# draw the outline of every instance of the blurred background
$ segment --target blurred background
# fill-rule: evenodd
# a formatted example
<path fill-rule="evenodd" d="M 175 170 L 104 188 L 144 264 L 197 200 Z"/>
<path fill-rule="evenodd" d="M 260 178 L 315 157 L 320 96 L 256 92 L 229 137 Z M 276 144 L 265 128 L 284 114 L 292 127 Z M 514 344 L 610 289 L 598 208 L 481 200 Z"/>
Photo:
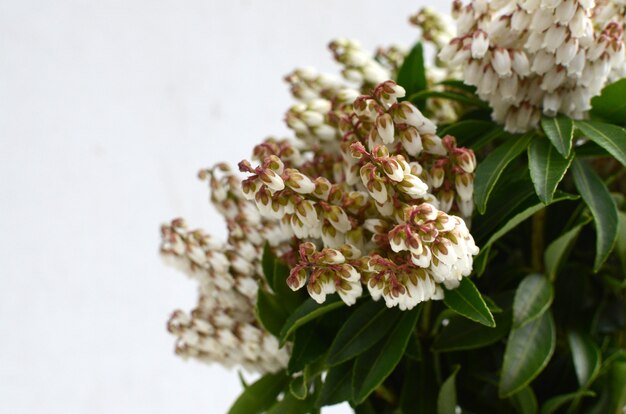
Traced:
<path fill-rule="evenodd" d="M 52 1 L 0 0 L 0 326 L 4 338 L 0 343 L 0 413 L 225 413 L 241 390 L 236 371 L 181 360 L 173 355 L 174 340 L 164 329 L 170 313 L 178 307 L 189 311 L 196 302 L 196 284 L 161 263 L 158 253 L 160 223 L 180 216 L 216 235 L 225 235 L 224 224 L 208 203 L 208 189 L 195 178 L 198 170 L 222 160 L 234 164 L 250 155 L 252 145 L 268 135 L 287 135 L 282 116 L 291 102 L 283 76 L 297 66 L 314 66 L 323 71 L 338 73 L 326 46 L 333 37 L 357 38 L 368 48 L 394 43 L 409 47 L 418 35 L 406 19 L 427 1 L 301 0 L 58 0 Z M 323 413 L 349 412 L 345 406 L 336 406 Z M 433 6 L 447 12 L 448 1 Z"/>

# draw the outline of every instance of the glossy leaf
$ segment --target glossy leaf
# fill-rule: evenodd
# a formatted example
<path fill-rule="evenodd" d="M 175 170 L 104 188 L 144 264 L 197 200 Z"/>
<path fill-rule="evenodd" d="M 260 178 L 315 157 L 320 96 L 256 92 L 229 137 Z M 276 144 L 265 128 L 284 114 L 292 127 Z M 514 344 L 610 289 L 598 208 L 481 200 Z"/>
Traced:
<path fill-rule="evenodd" d="M 531 274 L 524 278 L 516 290 L 513 306 L 513 327 L 518 328 L 529 322 L 538 318 L 549 308 L 552 303 L 554 295 L 554 290 L 552 284 L 545 276 L 538 274 Z"/>
<path fill-rule="evenodd" d="M 547 137 L 563 158 L 569 158 L 572 146 L 574 127 L 574 122 L 569 118 L 564 116 L 560 116 L 555 118 L 547 117 L 542 118 L 541 123 L 542 128 Z"/>
<path fill-rule="evenodd" d="M 492 234 L 488 241 L 481 246 L 481 249 L 485 249 L 491 246 L 496 241 L 527 219 L 540 210 L 547 206 L 540 202 L 526 208 L 509 219 L 505 224 Z M 551 204 L 566 200 L 576 200 L 578 196 L 557 192 L 552 200 Z"/>
<path fill-rule="evenodd" d="M 618 234 L 618 238 L 616 244 L 616 252 L 618 255 L 622 264 L 623 272 L 626 276 L 626 213 L 621 211 L 618 214 L 619 225 Z"/>
<path fill-rule="evenodd" d="M 263 250 L 261 261 L 262 268 L 264 277 L 270 288 L 274 291 L 274 271 L 275 257 L 272 252 L 268 242 L 266 243 Z"/>
<path fill-rule="evenodd" d="M 374 345 L 393 327 L 396 320 L 401 316 L 402 312 L 395 309 L 389 309 L 382 303 L 371 301 L 366 301 L 351 314 L 337 334 L 332 344 L 326 361 L 328 365 L 333 366 L 348 360 L 362 353 Z"/>
<path fill-rule="evenodd" d="M 545 204 L 549 204 L 552 200 L 555 191 L 559 183 L 563 178 L 571 163 L 572 157 L 566 159 L 557 152 L 554 146 L 549 144 L 545 139 L 535 138 L 528 148 L 528 154 L 530 175 L 539 199 Z"/>
<path fill-rule="evenodd" d="M 456 410 L 457 403 L 456 386 L 456 376 L 460 368 L 457 364 L 452 373 L 443 383 L 440 388 L 437 400 L 437 414 L 455 414 Z"/>
<path fill-rule="evenodd" d="M 289 386 L 289 391 L 296 399 L 303 400 L 307 397 L 308 391 L 308 387 L 306 379 L 304 375 L 300 375 L 295 377 L 290 381 Z"/>
<path fill-rule="evenodd" d="M 567 257 L 568 252 L 579 234 L 582 227 L 591 221 L 591 217 L 586 217 L 583 221 L 558 237 L 558 238 L 549 244 L 544 254 L 544 265 L 546 274 L 550 280 L 554 280 L 562 264 Z"/>
<path fill-rule="evenodd" d="M 352 372 L 353 362 L 348 362 L 343 364 L 332 367 L 327 374 L 319 396 L 315 404 L 318 407 L 333 405 L 352 399 Z"/>
<path fill-rule="evenodd" d="M 267 414 L 285 414 L 306 413 L 310 413 L 312 406 L 312 401 L 308 400 L 299 400 L 289 393 L 286 393 L 281 401 L 278 402 L 267 411 Z"/>
<path fill-rule="evenodd" d="M 274 263 L 273 280 L 274 292 L 275 292 L 284 308 L 291 314 L 303 303 L 308 296 L 303 289 L 295 292 L 288 286 L 287 281 L 290 271 L 289 267 L 288 267 L 277 259 Z"/>
<path fill-rule="evenodd" d="M 589 385 L 597 375 L 601 366 L 601 353 L 597 346 L 589 336 L 579 332 L 570 331 L 567 336 L 578 381 L 581 387 L 585 387 Z"/>
<path fill-rule="evenodd" d="M 526 386 L 518 392 L 511 396 L 510 399 L 511 403 L 515 409 L 518 414 L 537 414 L 538 410 L 538 404 L 537 399 L 533 390 L 530 386 Z"/>
<path fill-rule="evenodd" d="M 596 246 L 596 255 L 593 270 L 597 272 L 608 257 L 614 246 L 617 238 L 618 222 L 618 218 L 617 207 L 606 186 L 599 177 L 588 165 L 583 162 L 578 160 L 574 160 L 572 168 L 575 184 L 583 199 L 591 211 L 593 217 L 597 235 Z"/>
<path fill-rule="evenodd" d="M 414 329 L 422 306 L 418 306 L 411 310 L 404 312 L 397 324 L 388 336 L 379 345 L 372 348 L 357 358 L 355 364 L 352 381 L 353 391 L 353 399 L 358 405 L 362 402 L 386 379 L 396 366 L 401 359 Z"/>
<path fill-rule="evenodd" d="M 442 329 L 435 339 L 432 346 L 433 351 L 438 352 L 448 352 L 473 349 L 485 347 L 499 341 L 507 335 L 511 326 L 511 311 L 500 313 L 494 315 L 496 326 L 492 328 L 486 326 L 461 317 L 451 318 L 447 326 Z"/>
<path fill-rule="evenodd" d="M 599 96 L 594 97 L 591 101 L 592 108 L 591 110 L 591 114 L 616 124 L 623 125 L 626 123 L 626 101 L 624 98 L 626 95 L 626 79 L 621 79 L 604 87 Z"/>
<path fill-rule="evenodd" d="M 490 311 L 477 288 L 469 278 L 466 277 L 461 280 L 460 284 L 457 288 L 450 290 L 445 290 L 444 302 L 449 308 L 463 316 L 474 321 L 490 327 L 495 327 L 495 322 L 493 316 Z"/>
<path fill-rule="evenodd" d="M 287 319 L 287 313 L 276 296 L 259 288 L 257 295 L 256 315 L 258 320 L 260 321 L 264 328 L 275 336 L 279 335 L 282 327 Z"/>
<path fill-rule="evenodd" d="M 310 323 L 299 328 L 295 332 L 291 354 L 288 365 L 288 373 L 295 373 L 303 370 L 305 366 L 321 357 L 325 352 L 327 348 L 327 344 L 322 338 L 318 330 L 318 326 L 314 323 Z"/>
<path fill-rule="evenodd" d="M 540 410 L 540 414 L 552 414 L 562 407 L 566 404 L 571 402 L 576 399 L 587 396 L 595 397 L 595 393 L 591 391 L 581 391 L 567 394 L 559 395 L 549 399 L 542 405 Z"/>
<path fill-rule="evenodd" d="M 453 123 L 442 128 L 438 132 L 440 136 L 451 135 L 455 137 L 458 145 L 461 146 L 470 146 L 474 149 L 473 143 L 478 139 L 496 128 L 493 122 L 481 120 L 464 120 Z"/>
<path fill-rule="evenodd" d="M 263 413 L 275 403 L 277 397 L 286 386 L 290 378 L 282 371 L 274 374 L 266 374 L 247 388 L 244 391 L 238 398 L 228 412 L 230 414 L 250 414 Z"/>
<path fill-rule="evenodd" d="M 424 64 L 424 57 L 422 44 L 418 42 L 404 59 L 403 63 L 398 72 L 397 83 L 406 90 L 406 96 L 408 97 L 427 88 L 426 72 Z M 418 106 L 422 106 L 424 102 L 418 102 Z"/>
<path fill-rule="evenodd" d="M 428 98 L 437 98 L 450 100 L 462 103 L 467 105 L 474 106 L 481 108 L 488 108 L 488 105 L 476 96 L 458 92 L 450 91 L 424 90 L 410 95 L 409 100 L 418 106 Z"/>
<path fill-rule="evenodd" d="M 285 343 L 292 333 L 299 327 L 343 305 L 341 298 L 337 295 L 332 295 L 323 304 L 319 304 L 311 298 L 308 299 L 293 312 L 287 319 L 280 333 L 280 341 L 281 345 Z"/>
<path fill-rule="evenodd" d="M 576 127 L 594 142 L 603 148 L 624 165 L 626 166 L 626 130 L 623 128 L 618 126 L 599 122 L 577 121 L 576 123 Z"/>
<path fill-rule="evenodd" d="M 510 162 L 522 153 L 527 148 L 533 134 L 527 134 L 520 137 L 508 140 L 503 144 L 488 155 L 483 161 L 479 163 L 475 174 L 474 187 L 474 199 L 480 213 L 483 214 L 486 209 L 488 199 L 494 187 L 504 170 Z"/>
<path fill-rule="evenodd" d="M 508 397 L 519 391 L 531 382 L 547 365 L 554 351 L 556 340 L 556 331 L 551 311 L 546 311 L 540 317 L 516 329 L 512 329 L 506 346 L 499 385 L 499 394 L 501 398 Z"/>

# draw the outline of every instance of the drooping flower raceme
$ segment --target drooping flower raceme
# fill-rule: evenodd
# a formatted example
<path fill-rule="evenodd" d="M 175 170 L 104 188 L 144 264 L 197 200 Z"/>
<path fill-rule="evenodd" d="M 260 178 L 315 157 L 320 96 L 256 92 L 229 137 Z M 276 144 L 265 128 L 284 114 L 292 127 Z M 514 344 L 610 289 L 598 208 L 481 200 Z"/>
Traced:
<path fill-rule="evenodd" d="M 610 8 L 601 3 L 598 7 L 593 0 L 473 0 L 465 6 L 458 0 L 453 5 L 457 26 L 457 35 L 438 55 L 452 67 L 463 68 L 463 79 L 466 84 L 476 86 L 478 95 L 489 103 L 493 111 L 492 118 L 511 132 L 524 132 L 536 126 L 542 113 L 551 116 L 561 113 L 580 120 L 590 108 L 590 101 L 610 79 L 612 71 L 622 68 L 625 54 L 623 39 L 623 16 L 600 13 Z"/>

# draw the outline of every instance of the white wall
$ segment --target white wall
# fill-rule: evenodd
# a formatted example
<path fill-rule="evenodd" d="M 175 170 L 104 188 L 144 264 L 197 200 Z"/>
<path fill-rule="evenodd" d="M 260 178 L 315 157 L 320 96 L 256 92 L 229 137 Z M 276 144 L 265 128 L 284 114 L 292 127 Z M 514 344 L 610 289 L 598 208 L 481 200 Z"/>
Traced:
<path fill-rule="evenodd" d="M 60 0 L 54 1 L 0 0 L 0 329 L 0 413 L 222 413 L 241 390 L 235 372 L 193 362 L 184 363 L 173 355 L 173 339 L 165 332 L 165 322 L 173 308 L 191 309 L 196 299 L 195 285 L 174 271 L 163 267 L 157 255 L 160 223 L 178 215 L 216 234 L 223 234 L 223 225 L 208 205 L 206 188 L 194 178 L 198 169 L 222 160 L 235 163 L 248 155 L 253 143 L 269 134 L 285 134 L 282 117 L 290 101 L 282 76 L 296 66 L 309 65 L 336 71 L 325 46 L 333 36 L 358 37 L 367 47 L 394 42 L 410 46 L 417 34 L 405 21 L 421 1 L 239 0 Z"/>

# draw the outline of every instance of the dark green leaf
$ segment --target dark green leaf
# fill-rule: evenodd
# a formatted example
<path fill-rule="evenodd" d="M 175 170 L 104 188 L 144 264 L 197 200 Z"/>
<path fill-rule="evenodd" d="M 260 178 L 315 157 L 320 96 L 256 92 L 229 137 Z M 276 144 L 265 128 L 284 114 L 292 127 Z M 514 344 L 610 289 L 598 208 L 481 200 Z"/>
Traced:
<path fill-rule="evenodd" d="M 451 290 L 445 290 L 444 302 L 449 308 L 462 315 L 474 321 L 485 325 L 491 327 L 495 326 L 494 318 L 478 290 L 469 278 L 463 278 L 458 287 Z"/>
<path fill-rule="evenodd" d="M 306 379 L 304 375 L 300 375 L 295 377 L 291 380 L 289 384 L 289 388 L 290 392 L 296 399 L 303 400 L 307 397 L 308 391 L 308 385 Z"/>
<path fill-rule="evenodd" d="M 440 136 L 451 135 L 455 137 L 458 145 L 461 146 L 470 146 L 474 149 L 476 149 L 473 144 L 481 137 L 486 135 L 491 131 L 497 128 L 493 122 L 481 120 L 464 120 L 453 123 L 442 128 L 438 131 Z"/>
<path fill-rule="evenodd" d="M 348 362 L 334 367 L 329 370 L 327 374 L 319 396 L 316 402 L 316 406 L 319 407 L 337 404 L 352 399 L 352 372 L 353 362 Z"/>
<path fill-rule="evenodd" d="M 618 222 L 618 218 L 617 207 L 606 186 L 598 176 L 588 165 L 583 162 L 575 159 L 572 165 L 575 184 L 582 197 L 589 208 L 593 216 L 597 235 L 596 248 L 596 256 L 594 264 L 594 271 L 598 271 L 607 258 L 614 246 L 617 238 Z"/>
<path fill-rule="evenodd" d="M 472 94 L 476 94 L 476 88 L 477 87 L 465 84 L 462 80 L 448 79 L 435 83 L 438 85 L 443 85 L 449 89 L 456 89 Z"/>
<path fill-rule="evenodd" d="M 619 225 L 618 234 L 618 238 L 616 244 L 616 252 L 618 255 L 622 264 L 623 272 L 626 277 L 626 213 L 620 211 L 618 215 Z"/>
<path fill-rule="evenodd" d="M 301 305 L 308 296 L 305 292 L 305 290 L 302 290 L 295 292 L 289 287 L 286 281 L 289 275 L 290 271 L 289 267 L 277 260 L 274 263 L 273 282 L 274 290 L 284 308 L 291 314 Z"/>
<path fill-rule="evenodd" d="M 278 395 L 288 385 L 289 377 L 282 371 L 274 374 L 267 374 L 245 389 L 243 393 L 238 398 L 230 409 L 228 414 L 250 414 L 263 413 L 274 404 Z"/>
<path fill-rule="evenodd" d="M 396 366 L 402 357 L 415 327 L 416 322 L 421 310 L 421 306 L 419 306 L 409 311 L 405 311 L 390 335 L 380 343 L 380 346 L 375 346 L 357 358 L 355 364 L 352 381 L 353 389 L 353 399 L 358 405 L 362 402 L 383 382 Z"/>
<path fill-rule="evenodd" d="M 582 227 L 591 221 L 591 217 L 587 217 L 583 221 L 564 233 L 550 244 L 547 248 L 544 254 L 544 262 L 546 274 L 550 280 L 554 280 L 558 272 L 561 265 L 567 257 L 567 255 L 573 243 L 576 239 Z"/>
<path fill-rule="evenodd" d="M 507 141 L 491 153 L 483 161 L 479 163 L 476 172 L 474 183 L 474 194 L 475 202 L 481 215 L 485 212 L 489 197 L 494 187 L 507 165 L 527 148 L 533 134 L 527 134 L 520 137 L 516 137 Z"/>
<path fill-rule="evenodd" d="M 618 126 L 598 122 L 578 121 L 576 123 L 576 127 L 589 138 L 603 148 L 624 165 L 626 166 L 626 130 Z"/>
<path fill-rule="evenodd" d="M 591 101 L 592 107 L 591 114 L 616 124 L 623 125 L 626 123 L 626 101 L 624 98 L 626 95 L 626 79 L 621 79 L 616 82 L 605 86 L 600 95 L 595 97 Z"/>
<path fill-rule="evenodd" d="M 540 414 L 553 414 L 560 408 L 566 404 L 578 398 L 586 396 L 595 396 L 595 393 L 591 391 L 581 391 L 577 392 L 566 394 L 556 396 L 546 401 L 541 407 Z"/>
<path fill-rule="evenodd" d="M 365 302 L 355 310 L 344 324 L 338 333 L 331 347 L 326 361 L 328 365 L 333 366 L 348 360 L 362 353 L 374 345 L 393 327 L 395 322 L 400 316 L 402 312 L 395 309 L 389 309 L 383 304 L 369 300 Z"/>
<path fill-rule="evenodd" d="M 580 332 L 570 331 L 568 334 L 568 340 L 572 354 L 573 361 L 578 381 L 581 387 L 586 387 L 596 378 L 601 366 L 601 354 L 598 347 L 588 335 Z"/>
<path fill-rule="evenodd" d="M 408 97 L 418 92 L 426 89 L 427 85 L 426 72 L 424 64 L 423 48 L 422 44 L 418 42 L 405 58 L 403 63 L 398 72 L 397 83 L 406 90 L 406 96 Z M 418 102 L 419 106 L 423 106 L 423 102 Z"/>
<path fill-rule="evenodd" d="M 437 414 L 455 414 L 457 405 L 456 386 L 455 382 L 456 380 L 456 376 L 460 368 L 457 364 L 452 373 L 444 382 L 441 386 L 438 396 L 437 403 Z"/>
<path fill-rule="evenodd" d="M 308 299 L 293 312 L 287 319 L 280 333 L 280 339 L 281 345 L 285 343 L 289 337 L 296 329 L 326 313 L 344 305 L 341 299 L 338 295 L 333 295 L 328 298 L 325 303 L 319 304 L 311 298 Z"/>
<path fill-rule="evenodd" d="M 541 125 L 544 132 L 552 144 L 564 158 L 569 158 L 572 146 L 574 127 L 573 121 L 569 118 L 564 116 L 554 118 L 544 117 L 541 121 Z"/>
<path fill-rule="evenodd" d="M 440 98 L 454 101 L 482 108 L 486 108 L 489 106 L 477 97 L 476 96 L 458 92 L 448 91 L 424 90 L 419 92 L 409 95 L 409 101 L 415 104 L 419 107 L 421 102 L 423 102 L 429 98 Z"/>
<path fill-rule="evenodd" d="M 276 296 L 259 288 L 257 295 L 256 316 L 266 330 L 278 337 L 287 317 L 287 313 Z"/>
<path fill-rule="evenodd" d="M 290 359 L 288 365 L 288 373 L 292 374 L 303 370 L 305 366 L 321 357 L 327 349 L 327 345 L 321 335 L 317 324 L 312 323 L 303 326 L 296 330 L 294 337 L 293 345 Z"/>
<path fill-rule="evenodd" d="M 551 312 L 546 310 L 539 318 L 511 331 L 506 347 L 499 386 L 499 394 L 501 398 L 508 397 L 519 391 L 531 382 L 543 369 L 548 363 L 554 351 L 556 339 L 556 332 Z"/>
<path fill-rule="evenodd" d="M 274 264 L 276 259 L 271 250 L 269 243 L 266 243 L 264 247 L 261 261 L 263 273 L 264 277 L 270 288 L 274 291 Z"/>
<path fill-rule="evenodd" d="M 434 352 L 448 352 L 481 348 L 492 344 L 503 338 L 508 334 L 511 324 L 511 311 L 494 314 L 496 325 L 493 329 L 464 318 L 451 318 L 447 326 L 443 328 L 435 340 L 432 347 Z"/>
<path fill-rule="evenodd" d="M 488 241 L 481 246 L 481 249 L 485 249 L 491 246 L 496 241 L 527 219 L 540 210 L 546 207 L 543 203 L 539 202 L 526 208 L 509 219 L 505 224 L 492 234 Z M 550 205 L 564 200 L 577 200 L 577 196 L 559 192 L 557 191 Z"/>
<path fill-rule="evenodd" d="M 407 347 L 405 351 L 405 355 L 409 358 L 415 361 L 422 361 L 422 349 L 420 341 L 418 336 L 414 333 L 409 340 Z"/>
<path fill-rule="evenodd" d="M 539 138 L 535 138 L 528 149 L 530 175 L 534 185 L 536 192 L 540 199 L 545 204 L 549 204 L 552 200 L 555 191 L 559 183 L 563 178 L 571 163 L 573 157 L 566 159 L 561 156 L 545 139 Z"/>
<path fill-rule="evenodd" d="M 550 306 L 553 300 L 554 293 L 552 284 L 545 276 L 538 274 L 530 274 L 524 278 L 517 288 L 514 299 L 513 308 L 513 327 L 518 328 L 533 320 L 539 318 Z"/>
<path fill-rule="evenodd" d="M 281 401 L 278 402 L 267 411 L 267 414 L 299 414 L 310 413 L 312 409 L 312 401 L 308 400 L 299 400 L 289 393 L 286 393 Z"/>
<path fill-rule="evenodd" d="M 526 386 L 518 392 L 511 396 L 510 400 L 513 406 L 518 414 L 537 414 L 538 410 L 538 403 L 535 395 L 532 388 L 530 386 Z"/>

